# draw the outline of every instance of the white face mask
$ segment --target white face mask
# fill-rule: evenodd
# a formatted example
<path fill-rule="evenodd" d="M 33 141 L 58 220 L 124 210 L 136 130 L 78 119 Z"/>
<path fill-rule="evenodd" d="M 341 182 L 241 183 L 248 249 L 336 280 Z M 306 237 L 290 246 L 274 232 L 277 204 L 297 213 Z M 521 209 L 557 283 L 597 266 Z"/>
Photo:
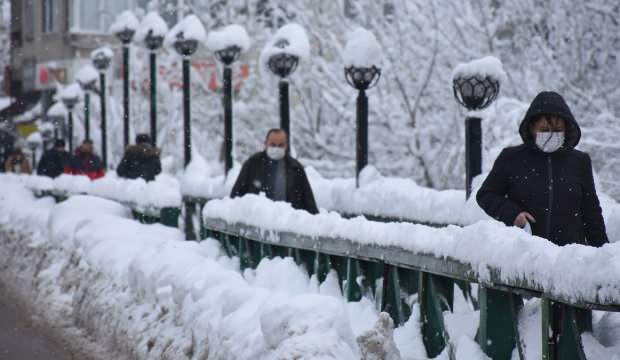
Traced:
<path fill-rule="evenodd" d="M 267 147 L 266 152 L 269 158 L 273 160 L 280 160 L 284 158 L 286 153 L 286 148 L 276 147 Z"/>
<path fill-rule="evenodd" d="M 536 144 L 539 149 L 546 153 L 552 153 L 556 151 L 561 148 L 564 143 L 565 139 L 565 133 L 562 131 L 558 132 L 540 132 L 536 133 Z"/>

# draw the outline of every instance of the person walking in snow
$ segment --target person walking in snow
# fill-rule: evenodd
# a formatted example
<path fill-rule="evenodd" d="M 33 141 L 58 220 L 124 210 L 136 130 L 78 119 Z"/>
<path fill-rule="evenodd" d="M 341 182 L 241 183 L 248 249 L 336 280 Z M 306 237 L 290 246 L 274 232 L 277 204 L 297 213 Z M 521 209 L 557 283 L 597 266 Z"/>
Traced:
<path fill-rule="evenodd" d="M 255 154 L 245 162 L 231 192 L 231 197 L 239 197 L 249 193 L 257 194 L 261 192 L 265 193 L 267 197 L 275 201 L 288 201 L 295 209 L 305 210 L 312 214 L 317 214 L 318 210 L 312 190 L 303 167 L 298 161 L 290 156 L 288 149 L 288 135 L 283 129 L 270 129 L 267 134 L 264 145 L 264 150 Z"/>
<path fill-rule="evenodd" d="M 54 178 L 62 174 L 69 165 L 70 159 L 70 154 L 65 149 L 66 142 L 62 139 L 59 139 L 54 142 L 54 147 L 44 153 L 39 162 L 37 168 L 37 174 Z"/>
<path fill-rule="evenodd" d="M 497 158 L 491 171 L 478 192 L 476 198 L 479 205 L 487 214 L 509 226 L 531 229 L 531 234 L 545 238 L 557 245 L 578 244 L 600 247 L 608 242 L 605 226 L 594 182 L 591 160 L 588 154 L 575 149 L 581 137 L 580 127 L 562 96 L 554 92 L 540 92 L 532 102 L 519 128 L 523 144 L 504 149 Z M 592 319 L 589 311 L 574 308 L 554 302 L 552 308 L 555 321 L 552 327 L 556 342 L 560 339 L 563 319 L 568 319 L 566 311 L 574 311 L 581 331 L 592 331 Z"/>
<path fill-rule="evenodd" d="M 6 160 L 4 166 L 6 172 L 9 173 L 9 172 L 19 174 L 31 174 L 31 168 L 30 164 L 28 160 L 22 151 L 20 147 L 16 147 Z"/>
<path fill-rule="evenodd" d="M 100 178 L 106 174 L 100 158 L 93 153 L 93 144 L 91 140 L 84 140 L 80 147 L 76 149 L 75 154 L 70 161 L 69 165 L 64 172 L 73 175 L 86 175 L 92 180 Z"/>
<path fill-rule="evenodd" d="M 152 145 L 150 136 L 146 134 L 138 134 L 135 140 L 137 144 L 128 146 L 120 163 L 117 169 L 117 173 L 119 177 L 131 179 L 141 178 L 147 181 L 155 180 L 155 176 L 161 173 L 161 167 L 160 154 L 158 149 Z"/>

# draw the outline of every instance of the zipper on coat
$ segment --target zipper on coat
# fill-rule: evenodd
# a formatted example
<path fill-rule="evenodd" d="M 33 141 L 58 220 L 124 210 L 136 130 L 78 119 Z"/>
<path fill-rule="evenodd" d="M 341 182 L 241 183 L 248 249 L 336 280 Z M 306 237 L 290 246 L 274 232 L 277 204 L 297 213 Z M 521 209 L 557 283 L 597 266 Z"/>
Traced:
<path fill-rule="evenodd" d="M 548 186 L 549 193 L 548 198 L 548 209 L 546 225 L 546 237 L 549 241 L 553 241 L 550 239 L 551 227 L 551 221 L 553 205 L 553 199 L 554 185 L 553 180 L 552 159 L 550 154 L 547 158 L 548 160 L 548 179 L 549 177 Z"/>

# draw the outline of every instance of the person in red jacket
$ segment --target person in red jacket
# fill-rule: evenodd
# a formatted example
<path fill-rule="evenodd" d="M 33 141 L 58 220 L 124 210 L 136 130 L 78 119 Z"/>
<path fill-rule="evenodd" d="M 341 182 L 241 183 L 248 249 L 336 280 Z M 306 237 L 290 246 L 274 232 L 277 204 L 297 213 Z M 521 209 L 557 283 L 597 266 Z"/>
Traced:
<path fill-rule="evenodd" d="M 80 147 L 77 148 L 74 155 L 65 169 L 65 173 L 73 175 L 86 175 L 92 180 L 100 178 L 106 174 L 100 158 L 93 153 L 93 144 L 91 140 L 84 140 Z"/>

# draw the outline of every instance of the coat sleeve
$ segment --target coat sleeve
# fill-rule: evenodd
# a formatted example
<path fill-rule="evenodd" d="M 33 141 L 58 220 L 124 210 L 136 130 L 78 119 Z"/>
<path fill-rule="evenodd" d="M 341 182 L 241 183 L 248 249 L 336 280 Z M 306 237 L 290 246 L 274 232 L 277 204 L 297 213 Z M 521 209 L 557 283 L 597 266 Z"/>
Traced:
<path fill-rule="evenodd" d="M 301 166 L 300 177 L 300 181 L 302 188 L 303 202 L 305 210 L 312 214 L 318 214 L 319 212 L 315 200 L 312 189 L 304 169 Z"/>
<path fill-rule="evenodd" d="M 487 177 L 476 195 L 476 199 L 480 207 L 491 217 L 502 222 L 508 226 L 513 226 L 517 215 L 524 210 L 516 203 L 507 197 L 509 186 L 508 174 L 506 170 L 506 166 L 508 161 L 505 148 L 500 154 L 496 160 L 491 171 Z"/>
<path fill-rule="evenodd" d="M 244 164 L 232 189 L 231 194 L 231 198 L 244 196 L 248 192 L 248 188 L 251 180 L 250 177 L 250 159 L 244 163 Z"/>
<path fill-rule="evenodd" d="M 582 206 L 582 212 L 584 220 L 584 226 L 587 243 L 592 246 L 599 247 L 609 242 L 607 237 L 602 211 L 596 191 L 593 176 L 592 166 L 590 157 L 586 153 L 586 163 L 584 171 L 586 175 L 584 183 Z"/>

